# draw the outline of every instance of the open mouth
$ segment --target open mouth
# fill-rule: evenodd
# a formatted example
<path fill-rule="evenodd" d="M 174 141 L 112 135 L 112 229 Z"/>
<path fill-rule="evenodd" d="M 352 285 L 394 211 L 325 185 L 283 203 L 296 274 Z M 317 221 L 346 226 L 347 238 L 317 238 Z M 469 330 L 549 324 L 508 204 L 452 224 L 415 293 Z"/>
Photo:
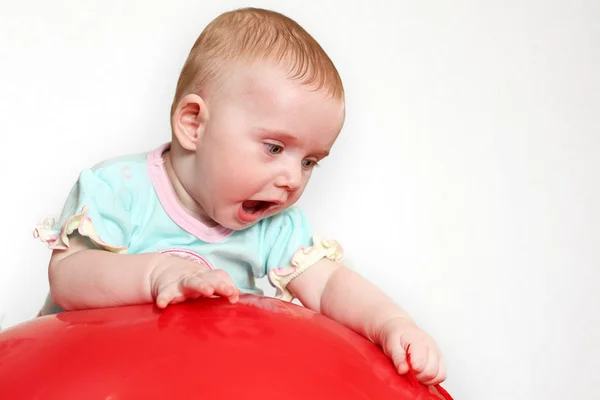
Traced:
<path fill-rule="evenodd" d="M 255 200 L 248 200 L 243 202 L 239 210 L 239 214 L 238 215 L 241 220 L 245 222 L 253 222 L 257 220 L 267 211 L 279 205 L 279 203 L 269 201 Z"/>
<path fill-rule="evenodd" d="M 242 207 L 245 212 L 252 215 L 261 213 L 270 208 L 278 204 L 273 202 L 267 201 L 253 200 L 249 200 L 242 203 Z"/>

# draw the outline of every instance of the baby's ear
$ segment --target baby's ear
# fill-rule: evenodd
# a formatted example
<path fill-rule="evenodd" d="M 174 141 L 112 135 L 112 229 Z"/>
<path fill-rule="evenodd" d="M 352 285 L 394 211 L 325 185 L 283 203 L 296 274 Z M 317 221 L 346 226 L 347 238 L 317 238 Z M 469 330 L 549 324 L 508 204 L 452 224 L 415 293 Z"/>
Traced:
<path fill-rule="evenodd" d="M 204 133 L 209 116 L 208 110 L 206 104 L 202 98 L 195 94 L 188 94 L 181 99 L 173 115 L 172 124 L 174 134 L 181 146 L 185 149 L 191 151 L 196 151 L 197 146 Z"/>

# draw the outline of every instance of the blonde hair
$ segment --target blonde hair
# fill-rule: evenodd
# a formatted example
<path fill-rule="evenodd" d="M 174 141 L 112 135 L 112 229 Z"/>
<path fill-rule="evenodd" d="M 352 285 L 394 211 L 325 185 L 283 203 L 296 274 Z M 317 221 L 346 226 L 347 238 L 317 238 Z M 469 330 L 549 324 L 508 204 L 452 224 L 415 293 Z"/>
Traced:
<path fill-rule="evenodd" d="M 254 8 L 244 8 L 221 14 L 204 29 L 193 46 L 183 67 L 177 84 L 175 96 L 171 108 L 171 118 L 179 101 L 186 95 L 191 93 L 206 96 L 211 83 L 218 79 L 227 62 L 240 59 L 249 61 L 266 60 L 281 63 L 287 70 L 291 79 L 295 79 L 316 90 L 323 90 L 331 97 L 337 100 L 343 100 L 344 92 L 341 79 L 333 63 L 316 40 L 297 23 L 291 19 L 277 12 Z"/>

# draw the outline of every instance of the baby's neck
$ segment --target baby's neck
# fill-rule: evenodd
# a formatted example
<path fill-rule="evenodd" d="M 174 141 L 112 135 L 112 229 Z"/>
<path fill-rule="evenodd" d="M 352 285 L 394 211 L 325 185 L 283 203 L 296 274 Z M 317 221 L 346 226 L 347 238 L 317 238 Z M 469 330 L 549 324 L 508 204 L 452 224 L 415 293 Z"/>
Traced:
<path fill-rule="evenodd" d="M 162 154 L 166 173 L 172 189 L 176 198 L 182 207 L 186 210 L 189 215 L 209 227 L 214 227 L 219 224 L 210 218 L 202 206 L 189 195 L 178 178 L 171 161 L 171 150 L 169 149 Z"/>

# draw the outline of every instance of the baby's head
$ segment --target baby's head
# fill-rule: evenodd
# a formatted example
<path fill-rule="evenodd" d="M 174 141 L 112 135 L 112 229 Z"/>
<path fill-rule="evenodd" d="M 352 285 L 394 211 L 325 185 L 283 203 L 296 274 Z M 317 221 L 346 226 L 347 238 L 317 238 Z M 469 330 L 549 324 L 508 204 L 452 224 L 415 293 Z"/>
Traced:
<path fill-rule="evenodd" d="M 278 13 L 256 9 L 242 9 L 223 14 L 210 23 L 196 41 L 182 70 L 171 111 L 173 141 L 169 157 L 174 177 L 188 198 L 186 206 L 207 222 L 214 222 L 231 229 L 243 229 L 262 219 L 282 211 L 291 206 L 299 199 L 318 161 L 327 156 L 341 130 L 345 115 L 343 86 L 335 66 L 317 42 L 294 21 Z"/>

